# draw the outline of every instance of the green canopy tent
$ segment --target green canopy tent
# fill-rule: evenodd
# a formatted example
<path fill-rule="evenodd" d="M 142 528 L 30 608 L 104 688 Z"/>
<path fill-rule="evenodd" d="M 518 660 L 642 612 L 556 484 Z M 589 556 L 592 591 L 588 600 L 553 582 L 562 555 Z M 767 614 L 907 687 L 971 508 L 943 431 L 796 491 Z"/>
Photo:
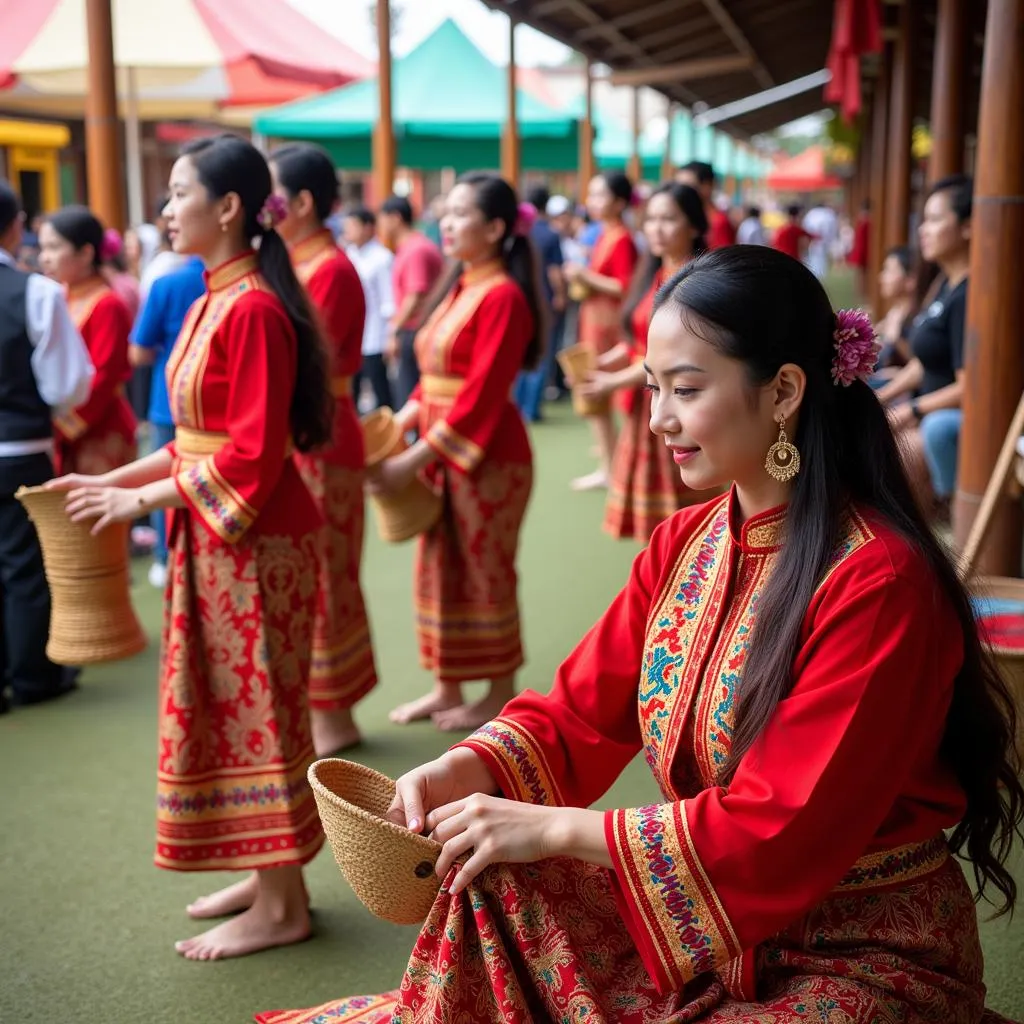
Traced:
<path fill-rule="evenodd" d="M 422 170 L 494 168 L 500 167 L 500 141 L 507 114 L 506 71 L 490 62 L 449 18 L 413 51 L 393 64 L 393 117 L 399 165 Z M 314 141 L 323 146 L 342 169 L 370 170 L 372 132 L 378 118 L 378 82 L 375 76 L 329 92 L 262 112 L 253 120 L 253 129 L 266 137 Z M 521 160 L 524 170 L 568 171 L 576 168 L 578 157 L 578 122 L 573 115 L 550 107 L 521 88 L 517 92 L 517 113 L 521 142 Z"/>

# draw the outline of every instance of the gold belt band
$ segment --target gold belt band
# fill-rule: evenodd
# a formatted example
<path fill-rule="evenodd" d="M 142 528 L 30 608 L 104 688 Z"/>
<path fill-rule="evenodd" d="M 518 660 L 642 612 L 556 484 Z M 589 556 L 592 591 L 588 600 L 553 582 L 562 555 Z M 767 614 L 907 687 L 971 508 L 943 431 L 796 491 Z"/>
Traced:
<path fill-rule="evenodd" d="M 950 858 L 949 847 L 942 835 L 923 843 L 915 843 L 866 855 L 858 860 L 837 886 L 837 890 L 845 891 L 868 889 L 907 882 L 935 871 Z"/>
<path fill-rule="evenodd" d="M 349 397 L 353 395 L 353 376 L 337 376 L 330 379 L 330 390 L 334 398 Z"/>
<path fill-rule="evenodd" d="M 177 427 L 175 431 L 175 444 L 179 457 L 186 459 L 196 459 L 216 454 L 230 441 L 228 433 L 204 431 L 183 427 Z"/>
<path fill-rule="evenodd" d="M 464 378 L 455 376 L 433 375 L 428 374 L 421 377 L 421 388 L 424 398 L 430 401 L 450 401 L 456 399 L 464 384 Z"/>

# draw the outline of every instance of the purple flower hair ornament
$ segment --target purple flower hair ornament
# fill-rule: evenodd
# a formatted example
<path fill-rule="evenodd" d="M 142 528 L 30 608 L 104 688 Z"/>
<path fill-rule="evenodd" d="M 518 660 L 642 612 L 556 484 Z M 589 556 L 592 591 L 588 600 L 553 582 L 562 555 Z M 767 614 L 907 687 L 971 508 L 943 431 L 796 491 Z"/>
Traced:
<path fill-rule="evenodd" d="M 271 193 L 265 200 L 257 217 L 257 222 L 264 231 L 269 231 L 275 228 L 287 216 L 288 208 L 286 200 L 276 193 Z"/>
<path fill-rule="evenodd" d="M 876 336 L 871 320 L 863 310 L 843 309 L 835 314 L 836 325 L 833 335 L 835 353 L 833 357 L 831 373 L 834 384 L 846 387 L 858 380 L 866 383 L 875 368 L 881 346 Z"/>
<path fill-rule="evenodd" d="M 518 204 L 517 215 L 517 219 L 513 228 L 513 236 L 528 237 L 538 215 L 538 210 L 530 203 L 526 202 L 522 202 Z"/>

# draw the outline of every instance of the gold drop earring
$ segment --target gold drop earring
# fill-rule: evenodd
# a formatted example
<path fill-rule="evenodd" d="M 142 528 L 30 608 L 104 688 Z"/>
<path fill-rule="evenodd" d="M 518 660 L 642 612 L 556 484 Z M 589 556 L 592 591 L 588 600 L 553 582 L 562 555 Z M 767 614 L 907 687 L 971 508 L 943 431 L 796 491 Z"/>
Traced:
<path fill-rule="evenodd" d="M 779 433 L 778 440 L 769 448 L 765 462 L 765 470 L 774 479 L 779 482 L 788 482 L 798 474 L 801 460 L 799 450 L 788 440 L 785 428 L 785 418 L 780 415 L 778 420 L 779 426 Z"/>

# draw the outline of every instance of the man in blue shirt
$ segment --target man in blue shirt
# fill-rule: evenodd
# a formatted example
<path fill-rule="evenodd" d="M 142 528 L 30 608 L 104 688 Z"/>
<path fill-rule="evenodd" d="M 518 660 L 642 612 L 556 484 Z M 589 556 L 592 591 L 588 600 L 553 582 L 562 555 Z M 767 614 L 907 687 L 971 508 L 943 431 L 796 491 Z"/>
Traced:
<path fill-rule="evenodd" d="M 130 355 L 133 366 L 153 366 L 148 417 L 151 434 L 151 447 L 154 451 L 174 440 L 174 426 L 169 404 L 165 375 L 167 361 L 189 308 L 206 292 L 202 260 L 193 256 L 184 265 L 154 281 L 133 330 Z M 154 562 L 148 576 L 152 585 L 162 588 L 166 581 L 166 561 L 167 557 L 165 512 L 161 509 L 153 513 L 153 525 L 157 534 Z"/>
<path fill-rule="evenodd" d="M 541 263 L 541 284 L 549 312 L 549 334 L 545 353 L 536 370 L 520 372 L 516 387 L 516 401 L 521 413 L 528 421 L 535 422 L 541 420 L 541 400 L 546 386 L 553 378 L 556 357 L 563 331 L 566 302 L 566 283 L 562 272 L 563 258 L 561 240 L 548 221 L 549 207 L 552 197 L 544 186 L 536 186 L 527 192 L 527 201 L 537 209 L 537 218 L 531 230 L 531 238 L 537 250 Z M 568 206 L 567 200 L 561 199 Z"/>

